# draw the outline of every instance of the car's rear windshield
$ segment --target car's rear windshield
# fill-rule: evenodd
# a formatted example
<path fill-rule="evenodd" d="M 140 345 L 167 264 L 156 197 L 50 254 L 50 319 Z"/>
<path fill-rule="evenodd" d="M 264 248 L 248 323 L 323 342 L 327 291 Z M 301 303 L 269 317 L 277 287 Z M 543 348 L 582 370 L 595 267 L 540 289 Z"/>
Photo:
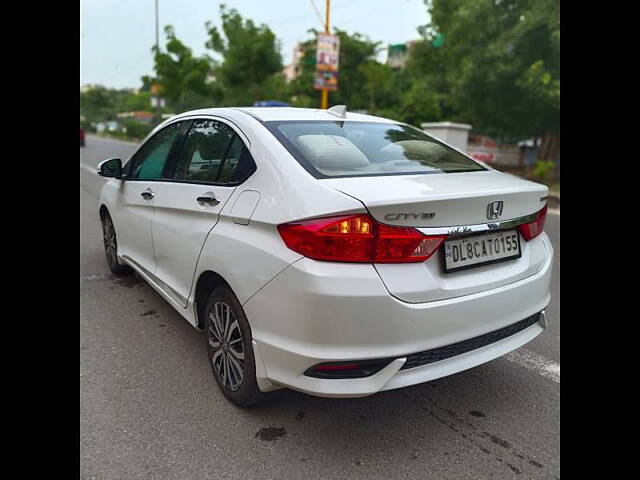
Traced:
<path fill-rule="evenodd" d="M 316 178 L 348 177 L 359 176 L 423 174 L 465 172 L 487 170 L 483 166 L 416 128 L 399 124 L 375 122 L 341 121 L 271 121 L 264 124 L 302 166 Z"/>

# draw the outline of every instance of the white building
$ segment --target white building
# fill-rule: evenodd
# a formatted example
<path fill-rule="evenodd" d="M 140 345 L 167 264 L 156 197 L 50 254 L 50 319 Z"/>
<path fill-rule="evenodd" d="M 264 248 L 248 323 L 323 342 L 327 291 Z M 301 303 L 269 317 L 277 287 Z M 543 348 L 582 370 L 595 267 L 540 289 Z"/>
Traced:
<path fill-rule="evenodd" d="M 293 51 L 292 60 L 290 64 L 284 67 L 283 73 L 287 82 L 290 82 L 294 79 L 300 74 L 301 68 L 300 62 L 304 56 L 304 52 L 302 48 L 302 43 L 298 42 L 294 47 Z"/>

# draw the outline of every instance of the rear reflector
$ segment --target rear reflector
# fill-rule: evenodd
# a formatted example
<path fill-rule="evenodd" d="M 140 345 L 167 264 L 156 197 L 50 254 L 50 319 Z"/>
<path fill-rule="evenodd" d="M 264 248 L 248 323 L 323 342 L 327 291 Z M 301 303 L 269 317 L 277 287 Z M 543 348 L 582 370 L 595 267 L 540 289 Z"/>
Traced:
<path fill-rule="evenodd" d="M 541 234 L 543 231 L 547 213 L 547 206 L 546 206 L 538 212 L 536 219 L 532 222 L 524 224 L 517 226 L 520 232 L 527 241 L 529 241 Z"/>
<path fill-rule="evenodd" d="M 345 262 L 388 263 L 409 263 L 426 261 L 439 247 L 447 236 L 426 236 L 416 229 L 408 227 L 396 227 L 380 224 L 366 214 L 351 215 L 316 219 L 279 225 L 278 230 L 288 248 L 312 259 Z"/>
<path fill-rule="evenodd" d="M 370 376 L 380 371 L 390 363 L 393 359 L 384 359 L 382 360 L 367 360 L 356 362 L 335 362 L 319 364 L 307 369 L 303 374 L 307 376 L 316 378 L 333 379 L 362 378 Z"/>
<path fill-rule="evenodd" d="M 349 370 L 358 368 L 357 364 L 327 364 L 323 365 L 319 365 L 314 367 L 314 371 L 330 371 Z"/>

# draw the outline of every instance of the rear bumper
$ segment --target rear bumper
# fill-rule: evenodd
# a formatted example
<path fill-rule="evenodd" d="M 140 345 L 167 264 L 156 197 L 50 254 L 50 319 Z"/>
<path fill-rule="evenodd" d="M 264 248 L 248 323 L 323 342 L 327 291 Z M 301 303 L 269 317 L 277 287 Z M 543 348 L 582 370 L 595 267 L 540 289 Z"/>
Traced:
<path fill-rule="evenodd" d="M 489 361 L 525 344 L 542 332 L 546 324 L 542 321 L 497 342 L 427 365 L 401 370 L 408 355 L 449 345 L 492 332 L 513 324 L 544 310 L 550 299 L 549 288 L 551 276 L 552 252 L 549 244 L 549 255 L 542 269 L 535 275 L 502 287 L 456 298 L 417 304 L 403 302 L 389 295 L 373 266 L 319 262 L 303 258 L 286 269 L 243 305 L 253 331 L 259 385 L 264 391 L 285 386 L 311 395 L 330 397 L 357 397 L 424 382 L 452 374 Z M 335 361 L 376 359 L 394 359 L 386 367 L 370 377 L 355 379 L 325 379 L 308 377 L 303 374 L 308 368 L 319 363 Z"/>

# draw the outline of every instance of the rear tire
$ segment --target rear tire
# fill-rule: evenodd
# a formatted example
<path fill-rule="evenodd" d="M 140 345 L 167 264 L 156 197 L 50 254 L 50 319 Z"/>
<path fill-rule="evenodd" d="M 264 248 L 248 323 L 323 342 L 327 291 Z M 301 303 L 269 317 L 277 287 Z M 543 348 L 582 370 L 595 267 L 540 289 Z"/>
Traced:
<path fill-rule="evenodd" d="M 133 271 L 130 266 L 121 264 L 118 259 L 117 252 L 117 241 L 115 229 L 109 213 L 105 210 L 101 215 L 101 220 L 103 231 L 103 241 L 108 265 L 111 272 L 117 275 L 127 275 L 132 273 Z"/>
<path fill-rule="evenodd" d="M 207 348 L 209 363 L 214 377 L 222 393 L 232 402 L 237 405 L 243 407 L 254 405 L 265 400 L 270 396 L 268 392 L 261 392 L 256 382 L 255 361 L 253 351 L 251 330 L 245 314 L 238 300 L 231 290 L 225 286 L 221 286 L 214 289 L 209 298 L 205 312 L 205 323 L 207 339 Z"/>

